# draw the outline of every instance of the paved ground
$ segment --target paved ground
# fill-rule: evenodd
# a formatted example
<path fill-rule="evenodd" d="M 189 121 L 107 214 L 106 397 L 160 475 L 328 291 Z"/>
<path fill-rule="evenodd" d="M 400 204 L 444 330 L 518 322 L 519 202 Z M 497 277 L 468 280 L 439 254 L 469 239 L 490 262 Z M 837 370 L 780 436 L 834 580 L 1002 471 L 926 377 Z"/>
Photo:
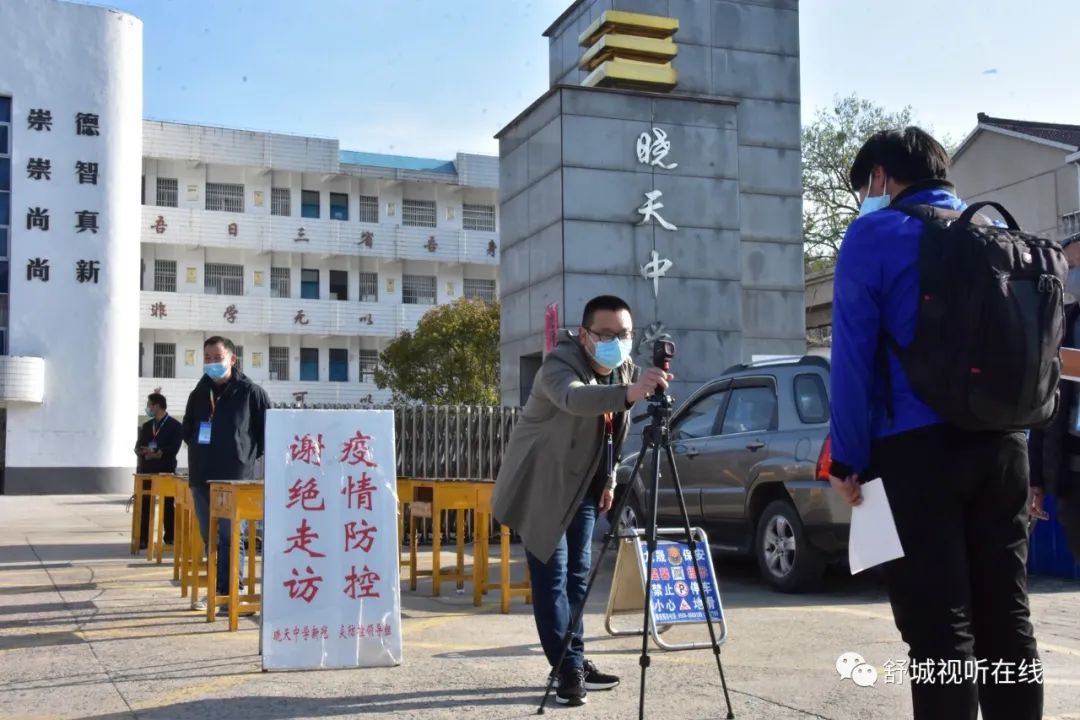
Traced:
<path fill-rule="evenodd" d="M 392 669 L 278 673 L 261 673 L 256 623 L 245 618 L 238 633 L 225 632 L 223 622 L 208 626 L 203 615 L 190 612 L 171 580 L 171 570 L 128 555 L 129 517 L 116 496 L 0 497 L 0 718 L 54 718 L 186 720 L 382 717 L 402 718 L 528 718 L 535 713 L 546 667 L 536 645 L 530 610 L 518 600 L 509 616 L 496 613 L 492 602 L 474 612 L 469 594 L 432 599 L 428 583 L 416 593 L 402 592 L 406 662 Z M 842 651 L 858 651 L 883 674 L 886 661 L 906 657 L 880 589 L 870 580 L 833 577 L 822 595 L 791 597 L 769 592 L 746 563 L 726 562 L 717 568 L 732 633 L 721 657 L 738 719 L 910 718 L 908 687 L 878 681 L 876 687 L 863 688 L 839 679 L 833 665 Z M 1080 718 L 1080 584 L 1036 578 L 1031 599 L 1046 670 L 1047 718 Z M 724 717 L 718 675 L 709 651 L 655 655 L 648 682 L 647 717 L 668 719 Z M 624 675 L 624 686 L 610 693 L 591 693 L 586 708 L 550 708 L 549 717 L 622 718 L 636 717 L 639 642 L 608 637 L 601 628 L 606 588 L 600 589 L 587 620 L 590 654 L 602 667 Z"/>

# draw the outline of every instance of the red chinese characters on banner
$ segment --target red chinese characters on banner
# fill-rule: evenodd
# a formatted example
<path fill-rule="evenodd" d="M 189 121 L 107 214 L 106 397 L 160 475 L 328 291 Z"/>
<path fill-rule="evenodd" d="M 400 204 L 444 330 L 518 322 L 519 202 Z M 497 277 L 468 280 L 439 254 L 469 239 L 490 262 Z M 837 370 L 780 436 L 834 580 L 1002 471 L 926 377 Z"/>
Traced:
<path fill-rule="evenodd" d="M 295 442 L 289 446 L 292 461 L 296 461 L 303 462 L 307 464 L 321 465 L 321 452 L 325 447 L 321 433 L 317 435 L 317 440 L 313 440 L 309 432 L 302 437 L 298 436 L 294 436 Z"/>
<path fill-rule="evenodd" d="M 347 584 L 344 593 L 353 599 L 356 599 L 368 597 L 373 598 L 380 597 L 380 594 L 374 590 L 376 583 L 380 580 L 380 576 L 376 573 L 372 571 L 365 565 L 362 574 L 358 575 L 355 564 L 353 565 L 350 573 L 345 579 Z"/>
<path fill-rule="evenodd" d="M 360 509 L 373 510 L 373 494 L 377 489 L 372 483 L 371 478 L 364 472 L 359 479 L 355 479 L 351 476 L 347 477 L 347 487 L 342 488 L 341 492 L 347 499 L 347 507 L 354 510 L 354 500 L 355 502 L 355 509 Z"/>
<path fill-rule="evenodd" d="M 365 553 L 369 553 L 375 540 L 375 535 L 378 529 L 377 527 L 369 525 L 366 520 L 361 520 L 359 528 L 354 520 L 345 525 L 345 544 L 344 548 L 346 552 L 352 550 L 359 549 Z"/>
<path fill-rule="evenodd" d="M 288 627 L 281 629 L 275 629 L 272 637 L 275 642 L 318 641 L 330 639 L 330 632 L 328 626 L 324 625 L 322 626 L 302 626 Z"/>
<path fill-rule="evenodd" d="M 308 554 L 311 557 L 325 557 L 325 553 L 318 552 L 309 548 L 313 541 L 319 538 L 319 534 L 313 531 L 306 517 L 302 519 L 300 527 L 297 528 L 297 534 L 288 538 L 287 541 L 293 544 L 285 550 L 283 554 L 288 554 L 297 549 Z"/>
<path fill-rule="evenodd" d="M 339 629 L 339 639 L 373 637 L 392 637 L 392 628 L 390 624 L 380 624 L 358 625 L 341 625 Z"/>
<path fill-rule="evenodd" d="M 292 508 L 299 502 L 303 510 L 310 511 L 325 511 L 325 500 L 321 499 L 316 479 L 313 477 L 305 482 L 301 479 L 297 479 L 293 486 L 289 489 L 289 501 L 286 505 L 286 508 Z M 318 500 L 318 506 L 314 503 Z"/>
<path fill-rule="evenodd" d="M 286 538 L 287 545 L 281 554 L 296 557 L 306 555 L 308 560 L 327 557 L 320 534 L 326 535 L 331 531 L 328 526 L 311 523 L 315 517 L 305 513 L 327 511 L 327 497 L 320 488 L 320 479 L 325 485 L 326 477 L 313 476 L 306 479 L 298 476 L 289 489 L 285 509 L 301 512 L 294 534 Z M 360 466 L 360 476 L 346 475 L 340 494 L 344 499 L 344 509 L 366 513 L 374 513 L 374 493 L 379 489 L 365 470 L 378 467 L 371 442 L 373 437 L 357 429 L 352 436 L 342 442 L 340 460 L 341 465 Z M 312 562 L 314 566 L 301 564 L 291 568 L 291 578 L 283 583 L 290 600 L 311 604 L 319 594 L 327 570 Z M 351 564 L 351 572 L 344 577 L 343 593 L 353 600 L 381 597 L 379 573 L 371 570 L 366 563 Z M 288 445 L 288 458 L 293 462 L 322 467 L 322 453 L 326 447 L 323 433 L 298 433 Z M 343 523 L 344 552 L 371 553 L 377 538 L 378 528 L 362 517 Z M 326 638 L 326 629 L 316 626 L 296 627 L 273 632 L 276 642 L 301 642 Z M 349 626 L 349 637 L 390 637 L 391 628 L 381 625 Z M 339 637 L 345 637 L 345 625 Z"/>
<path fill-rule="evenodd" d="M 344 443 L 340 462 L 354 465 L 363 464 L 370 468 L 374 468 L 378 467 L 372 456 L 373 452 L 368 443 L 371 439 L 371 436 L 364 435 L 361 431 L 357 431 L 356 435 L 348 440 Z"/>
<path fill-rule="evenodd" d="M 320 584 L 324 579 L 320 576 L 316 575 L 313 569 L 309 565 L 306 568 L 307 577 L 301 578 L 298 570 L 294 568 L 291 572 L 293 579 L 287 580 L 283 584 L 288 590 L 290 599 L 299 599 L 309 604 L 314 600 L 320 588 Z"/>

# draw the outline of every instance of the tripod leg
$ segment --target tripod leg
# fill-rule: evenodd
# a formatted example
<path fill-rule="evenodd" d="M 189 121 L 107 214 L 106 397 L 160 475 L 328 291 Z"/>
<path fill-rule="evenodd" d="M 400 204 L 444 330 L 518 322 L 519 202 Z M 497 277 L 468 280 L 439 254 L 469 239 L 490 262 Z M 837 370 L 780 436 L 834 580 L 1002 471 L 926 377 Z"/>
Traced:
<path fill-rule="evenodd" d="M 660 447 L 655 442 L 656 438 L 654 433 L 652 440 L 653 457 L 651 483 L 652 489 L 647 529 L 647 548 L 645 598 L 643 613 L 642 653 L 639 662 L 641 670 L 639 697 L 639 720 L 644 720 L 645 689 L 646 671 L 650 664 L 648 649 L 651 614 L 651 572 L 657 544 L 657 530 L 660 466 Z M 645 432 L 659 433 L 660 428 L 656 423 Z"/>
<path fill-rule="evenodd" d="M 696 543 L 694 539 L 685 499 L 677 471 L 673 452 L 666 433 L 661 441 L 663 445 L 671 471 L 673 484 L 680 509 L 686 536 L 687 546 L 690 552 L 695 571 L 698 593 L 702 603 L 713 650 L 719 673 L 727 707 L 727 718 L 731 720 L 735 717 L 733 712 L 720 657 L 720 648 L 717 638 L 716 630 L 711 615 L 711 610 L 708 606 L 703 577 L 698 559 Z M 705 548 L 706 553 L 709 549 Z"/>
<path fill-rule="evenodd" d="M 574 631 L 583 614 L 584 610 L 600 568 L 612 542 L 618 536 L 618 519 L 622 517 L 623 512 L 629 500 L 631 490 L 629 485 L 615 505 L 611 514 L 616 519 L 615 524 L 606 535 L 600 553 L 592 562 L 592 566 L 584 595 L 578 606 L 574 608 L 564 641 L 559 660 L 548 679 L 547 687 L 536 714 L 543 714 L 547 700 L 550 696 L 555 678 L 559 675 L 573 639 Z M 630 475 L 631 481 L 638 475 L 648 448 L 644 446 L 638 457 L 635 465 Z"/>

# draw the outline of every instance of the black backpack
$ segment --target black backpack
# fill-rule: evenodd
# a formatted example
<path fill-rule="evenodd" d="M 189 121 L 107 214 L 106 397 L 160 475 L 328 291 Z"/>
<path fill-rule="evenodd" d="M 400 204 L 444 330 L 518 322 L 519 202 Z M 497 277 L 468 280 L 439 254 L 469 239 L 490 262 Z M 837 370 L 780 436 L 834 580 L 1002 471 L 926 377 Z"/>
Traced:
<path fill-rule="evenodd" d="M 998 203 L 980 201 L 962 212 L 922 205 L 890 207 L 926 223 L 919 249 L 920 300 L 914 341 L 905 349 L 886 333 L 884 344 L 898 356 L 916 395 L 947 422 L 960 428 L 982 431 L 1018 430 L 1045 426 L 1057 410 L 1057 390 L 1061 372 L 1059 354 L 1064 332 L 1063 290 L 1068 269 L 1062 248 L 1055 242 L 1022 232 L 1012 215 Z M 993 224 L 977 210 L 992 205 L 1007 223 L 1007 227 Z M 891 403 L 891 388 L 885 388 Z"/>

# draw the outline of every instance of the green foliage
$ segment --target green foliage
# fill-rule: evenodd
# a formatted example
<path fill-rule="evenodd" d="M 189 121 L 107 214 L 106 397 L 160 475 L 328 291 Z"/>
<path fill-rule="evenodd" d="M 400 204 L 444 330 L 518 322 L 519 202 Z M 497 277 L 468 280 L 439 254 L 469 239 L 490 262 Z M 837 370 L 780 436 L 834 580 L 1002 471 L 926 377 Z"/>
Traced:
<path fill-rule="evenodd" d="M 853 95 L 835 98 L 832 108 L 820 109 L 813 122 L 803 128 L 802 144 L 803 230 L 806 256 L 808 267 L 819 268 L 833 264 L 847 226 L 857 217 L 859 205 L 856 189 L 850 186 L 848 173 L 859 149 L 873 133 L 883 129 L 900 128 L 913 124 L 913 115 L 910 107 L 891 113 L 869 101 Z"/>
<path fill-rule="evenodd" d="M 380 355 L 380 366 L 374 375 L 379 389 L 392 388 L 394 404 L 421 403 L 435 405 L 496 405 L 499 400 L 499 348 L 500 314 L 499 304 L 477 300 L 461 299 L 456 302 L 435 307 L 423 316 L 414 332 L 404 332 L 392 341 Z"/>

